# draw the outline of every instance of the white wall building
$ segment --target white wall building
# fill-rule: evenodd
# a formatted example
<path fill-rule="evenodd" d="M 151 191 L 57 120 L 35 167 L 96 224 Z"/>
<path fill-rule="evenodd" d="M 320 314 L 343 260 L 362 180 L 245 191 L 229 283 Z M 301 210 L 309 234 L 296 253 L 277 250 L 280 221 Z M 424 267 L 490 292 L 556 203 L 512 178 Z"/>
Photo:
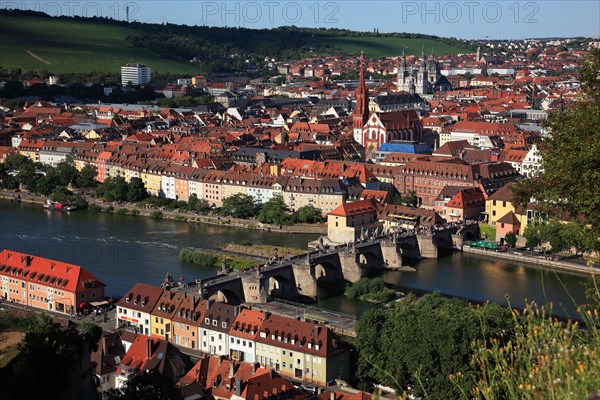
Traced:
<path fill-rule="evenodd" d="M 151 78 L 151 69 L 143 64 L 139 63 L 130 63 L 125 66 L 121 67 L 121 80 L 122 86 L 126 86 L 130 84 L 135 85 L 143 85 L 149 82 Z"/>

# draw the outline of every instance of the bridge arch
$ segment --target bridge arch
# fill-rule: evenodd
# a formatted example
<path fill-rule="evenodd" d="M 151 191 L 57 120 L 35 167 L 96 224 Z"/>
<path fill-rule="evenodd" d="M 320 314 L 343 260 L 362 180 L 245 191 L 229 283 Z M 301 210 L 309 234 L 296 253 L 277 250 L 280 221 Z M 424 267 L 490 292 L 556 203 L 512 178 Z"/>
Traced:
<path fill-rule="evenodd" d="M 375 252 L 367 251 L 359 251 L 358 259 L 357 261 L 363 266 L 381 266 L 382 262 L 382 258 L 380 254 L 376 254 Z"/>
<path fill-rule="evenodd" d="M 466 230 L 462 235 L 465 241 L 474 241 L 477 239 L 475 234 L 470 230 Z"/>
<path fill-rule="evenodd" d="M 228 304 L 237 305 L 241 305 L 244 301 L 244 296 L 239 294 L 232 290 L 226 289 L 219 290 L 209 297 L 209 299 L 214 300 L 220 302 L 224 302 Z"/>
<path fill-rule="evenodd" d="M 293 279 L 291 280 L 287 277 L 283 275 L 278 274 L 269 276 L 268 278 L 264 280 L 264 287 L 265 291 L 268 295 L 280 297 L 289 297 L 297 292 L 297 288 Z"/>

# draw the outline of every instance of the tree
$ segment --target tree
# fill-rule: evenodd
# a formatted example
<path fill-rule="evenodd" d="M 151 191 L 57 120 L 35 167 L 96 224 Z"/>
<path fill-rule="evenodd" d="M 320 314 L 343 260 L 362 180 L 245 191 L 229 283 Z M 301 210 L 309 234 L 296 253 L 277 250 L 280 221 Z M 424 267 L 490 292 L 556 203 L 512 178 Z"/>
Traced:
<path fill-rule="evenodd" d="M 26 332 L 24 339 L 19 345 L 20 354 L 3 370 L 3 385 L 8 391 L 9 397 L 27 399 L 55 399 L 88 398 L 94 394 L 92 377 L 89 371 L 84 371 L 82 360 L 87 356 L 89 364 L 90 352 L 85 347 L 86 342 L 90 349 L 96 347 L 101 334 L 101 329 L 83 326 L 81 333 L 67 329 L 62 329 L 60 325 L 53 322 L 51 317 L 46 313 L 42 313 L 33 319 Z"/>
<path fill-rule="evenodd" d="M 187 209 L 191 211 L 194 211 L 202 213 L 207 213 L 210 209 L 210 205 L 206 199 L 198 199 L 197 195 L 194 193 L 189 197 L 188 202 Z"/>
<path fill-rule="evenodd" d="M 108 201 L 126 201 L 128 193 L 129 188 L 127 183 L 123 177 L 117 176 L 119 177 L 112 177 L 108 178 L 100 185 L 96 189 L 96 194 L 100 197 Z"/>
<path fill-rule="evenodd" d="M 319 223 L 323 221 L 322 210 L 311 205 L 307 205 L 299 208 L 296 213 L 294 218 L 296 222 L 305 223 Z"/>
<path fill-rule="evenodd" d="M 93 187 L 97 186 L 98 182 L 96 181 L 97 171 L 96 167 L 91 164 L 86 164 L 81 170 L 78 175 L 76 179 L 76 183 L 78 187 L 86 188 Z"/>
<path fill-rule="evenodd" d="M 33 163 L 24 164 L 20 167 L 16 176 L 18 182 L 26 187 L 30 191 L 34 192 L 36 188 L 37 179 L 38 177 L 36 173 L 36 169 Z"/>
<path fill-rule="evenodd" d="M 497 305 L 472 306 L 463 300 L 446 298 L 438 294 L 424 296 L 420 299 L 410 296 L 386 309 L 378 309 L 367 311 L 356 325 L 356 345 L 359 355 L 357 374 L 360 379 L 379 382 L 395 388 L 399 396 L 405 392 L 418 397 L 425 395 L 429 399 L 459 398 L 462 388 L 454 384 L 449 378 L 450 374 L 459 370 L 471 379 L 475 379 L 479 371 L 470 363 L 473 353 L 470 343 L 475 339 L 487 340 L 498 338 L 503 334 L 509 336 L 512 329 L 510 310 Z"/>
<path fill-rule="evenodd" d="M 510 232 L 506 234 L 504 239 L 506 244 L 511 248 L 515 246 L 517 241 L 517 237 L 515 233 L 514 232 Z"/>
<path fill-rule="evenodd" d="M 291 223 L 291 217 L 289 208 L 286 205 L 282 196 L 277 195 L 272 198 L 264 204 L 258 215 L 259 222 L 268 224 L 279 225 L 286 225 Z"/>
<path fill-rule="evenodd" d="M 544 138 L 540 147 L 541 169 L 537 179 L 518 181 L 517 186 L 530 186 L 533 195 L 538 202 L 538 208 L 549 215 L 549 217 L 562 219 L 566 216 L 574 221 L 581 213 L 592 229 L 596 237 L 600 236 L 600 195 L 600 150 L 600 137 L 597 133 L 597 128 L 600 124 L 600 49 L 593 49 L 590 58 L 583 63 L 580 73 L 581 85 L 585 97 L 566 108 L 550 113 L 545 127 L 550 133 Z"/>
<path fill-rule="evenodd" d="M 70 201 L 71 197 L 72 197 L 73 193 L 63 186 L 57 186 L 53 191 L 51 195 L 51 199 L 54 201 L 59 202 L 66 202 Z"/>
<path fill-rule="evenodd" d="M 575 248 L 576 255 L 581 254 L 587 251 L 593 251 L 598 249 L 598 243 L 593 234 L 592 229 L 580 221 L 574 221 L 562 225 L 561 234 L 566 248 Z"/>
<path fill-rule="evenodd" d="M 183 397 L 172 379 L 155 371 L 149 372 L 143 372 L 133 377 L 126 385 L 124 389 L 110 391 L 108 397 L 109 400 L 179 400 Z"/>
<path fill-rule="evenodd" d="M 102 328 L 95 324 L 88 322 L 84 322 L 79 325 L 78 329 L 82 336 L 87 342 L 91 351 L 98 351 L 98 343 L 102 336 Z"/>
<path fill-rule="evenodd" d="M 562 232 L 563 228 L 563 224 L 554 220 L 540 227 L 540 239 L 542 243 L 549 243 L 551 247 L 551 253 L 557 253 L 564 250 L 566 248 L 566 244 L 564 240 L 564 236 Z"/>
<path fill-rule="evenodd" d="M 252 217 L 256 215 L 257 206 L 255 201 L 253 197 L 245 194 L 238 193 L 234 195 L 227 198 L 223 201 L 223 205 L 220 212 L 223 215 L 227 216 L 231 216 L 235 218 L 248 218 Z"/>
<path fill-rule="evenodd" d="M 127 191 L 126 200 L 129 202 L 136 202 L 140 201 L 144 199 L 148 196 L 144 183 L 140 178 L 135 177 L 130 180 L 127 186 Z"/>
<path fill-rule="evenodd" d="M 416 207 L 418 204 L 418 199 L 415 191 L 411 191 L 402 197 L 402 202 L 405 206 L 409 206 Z"/>
<path fill-rule="evenodd" d="M 39 177 L 36 182 L 35 188 L 35 192 L 46 196 L 50 195 L 57 187 L 59 184 L 58 178 L 54 170 L 49 170 L 46 174 Z"/>
<path fill-rule="evenodd" d="M 524 232 L 524 236 L 526 240 L 526 246 L 530 248 L 532 250 L 540 245 L 541 241 L 540 240 L 539 230 L 537 225 L 529 225 L 525 228 Z"/>
<path fill-rule="evenodd" d="M 58 181 L 60 185 L 65 186 L 69 185 L 71 183 L 75 183 L 78 173 L 75 167 L 72 157 L 68 157 L 63 161 L 59 162 L 56 166 L 56 173 L 58 177 Z"/>

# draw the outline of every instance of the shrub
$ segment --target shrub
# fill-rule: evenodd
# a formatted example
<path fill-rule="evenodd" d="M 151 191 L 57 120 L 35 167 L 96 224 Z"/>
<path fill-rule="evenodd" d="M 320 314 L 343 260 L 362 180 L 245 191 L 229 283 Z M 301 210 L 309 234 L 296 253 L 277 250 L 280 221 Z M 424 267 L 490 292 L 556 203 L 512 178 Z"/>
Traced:
<path fill-rule="evenodd" d="M 125 208 L 119 208 L 116 213 L 119 215 L 126 215 L 128 214 L 128 210 Z"/>
<path fill-rule="evenodd" d="M 150 215 L 151 218 L 157 220 L 159 220 L 163 218 L 163 213 L 160 211 L 153 211 Z"/>
<path fill-rule="evenodd" d="M 140 215 L 140 211 L 136 209 L 134 209 L 131 211 L 131 215 L 134 216 L 138 216 Z"/>
<path fill-rule="evenodd" d="M 242 246 L 246 246 L 248 247 L 253 246 L 253 243 L 249 240 L 243 240 L 237 243 Z"/>
<path fill-rule="evenodd" d="M 114 207 L 112 206 L 108 206 L 102 210 L 108 213 L 112 213 L 114 211 Z"/>

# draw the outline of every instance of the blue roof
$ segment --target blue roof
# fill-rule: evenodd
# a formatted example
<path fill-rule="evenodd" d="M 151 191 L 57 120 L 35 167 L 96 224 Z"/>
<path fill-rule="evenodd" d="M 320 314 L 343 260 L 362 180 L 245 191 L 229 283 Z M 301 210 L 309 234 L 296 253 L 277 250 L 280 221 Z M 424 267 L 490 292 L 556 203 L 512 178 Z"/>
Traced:
<path fill-rule="evenodd" d="M 379 152 L 399 153 L 418 154 L 432 154 L 432 150 L 427 144 L 423 143 L 415 143 L 417 144 L 409 143 L 383 143 L 379 148 Z"/>

